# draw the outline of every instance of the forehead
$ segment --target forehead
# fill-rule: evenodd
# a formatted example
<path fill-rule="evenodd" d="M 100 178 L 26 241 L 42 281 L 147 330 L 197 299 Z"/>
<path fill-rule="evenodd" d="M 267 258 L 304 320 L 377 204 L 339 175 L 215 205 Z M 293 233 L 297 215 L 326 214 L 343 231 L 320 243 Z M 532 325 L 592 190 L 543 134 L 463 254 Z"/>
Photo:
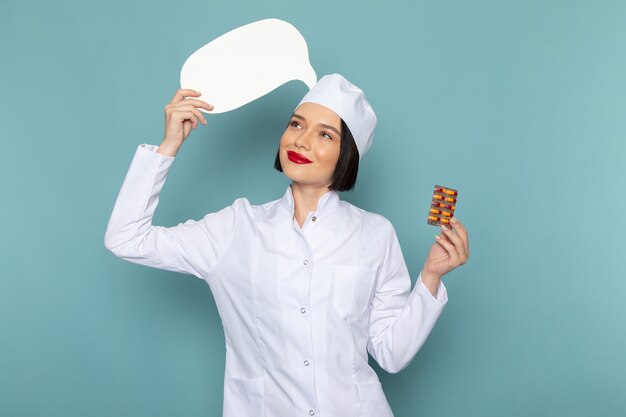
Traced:
<path fill-rule="evenodd" d="M 294 112 L 299 115 L 304 117 L 309 123 L 320 123 L 329 125 L 340 129 L 341 123 L 341 118 L 332 110 L 319 104 L 310 102 L 306 102 L 298 106 Z"/>

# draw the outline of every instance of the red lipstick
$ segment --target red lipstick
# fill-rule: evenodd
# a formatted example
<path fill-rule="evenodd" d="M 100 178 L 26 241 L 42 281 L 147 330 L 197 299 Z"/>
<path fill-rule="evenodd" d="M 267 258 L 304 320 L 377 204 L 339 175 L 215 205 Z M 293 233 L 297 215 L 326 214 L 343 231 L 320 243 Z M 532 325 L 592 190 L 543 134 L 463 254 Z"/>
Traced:
<path fill-rule="evenodd" d="M 312 163 L 312 161 L 311 161 L 304 156 L 296 152 L 292 151 L 288 151 L 287 153 L 288 155 L 288 159 L 293 162 L 299 164 L 305 164 Z"/>

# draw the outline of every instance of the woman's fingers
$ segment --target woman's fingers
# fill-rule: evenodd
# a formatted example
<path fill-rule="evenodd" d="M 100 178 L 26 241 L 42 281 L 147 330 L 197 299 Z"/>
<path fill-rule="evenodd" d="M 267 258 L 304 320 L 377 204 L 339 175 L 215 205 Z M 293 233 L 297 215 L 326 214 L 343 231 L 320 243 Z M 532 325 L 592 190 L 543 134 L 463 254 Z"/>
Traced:
<path fill-rule="evenodd" d="M 209 111 L 213 110 L 214 106 L 210 104 L 200 100 L 192 99 L 187 99 L 177 103 L 170 103 L 165 106 L 165 112 L 171 111 L 184 110 L 193 110 L 197 108 L 203 108 Z M 203 114 L 198 111 L 198 116 Z M 204 116 L 200 117 L 203 118 Z"/>
<path fill-rule="evenodd" d="M 187 104 L 191 103 L 198 107 L 204 108 L 209 111 L 213 110 L 214 106 L 204 101 L 188 97 L 197 97 L 202 94 L 194 90 L 184 89 L 179 89 L 177 91 L 172 99 L 167 106 L 172 105 Z"/>
<path fill-rule="evenodd" d="M 205 126 L 207 123 L 205 118 L 199 110 L 191 104 L 184 104 L 182 105 L 171 105 L 166 106 L 165 112 L 167 117 L 175 117 L 178 122 L 182 121 L 179 116 L 185 115 L 189 115 L 190 112 L 197 117 Z"/>
<path fill-rule="evenodd" d="M 180 146 L 189 135 L 192 129 L 197 129 L 198 121 L 207 126 L 207 122 L 203 114 L 199 109 L 203 109 L 210 111 L 214 109 L 214 106 L 196 98 L 202 94 L 192 89 L 178 89 L 171 100 L 164 108 L 165 116 L 165 125 L 164 140 L 176 144 Z"/>
<path fill-rule="evenodd" d="M 454 231 L 455 230 L 462 241 L 464 245 L 464 252 L 467 257 L 469 257 L 469 248 L 468 231 L 460 221 L 454 216 L 451 221 L 452 226 Z"/>
<path fill-rule="evenodd" d="M 209 111 L 213 110 L 214 106 L 204 101 L 186 97 L 191 96 L 198 96 L 202 94 L 194 90 L 188 89 L 179 89 L 175 94 L 172 100 L 165 106 L 165 110 L 172 109 L 178 109 L 183 108 L 188 109 L 188 106 L 192 106 L 195 108 L 203 108 Z M 203 121 L 203 116 L 199 118 Z M 198 112 L 198 116 L 202 114 Z M 206 121 L 203 122 L 206 124 Z"/>
<path fill-rule="evenodd" d="M 197 124 L 196 118 L 204 120 L 203 116 L 200 113 L 191 103 L 187 103 L 184 99 L 187 95 L 196 97 L 202 94 L 198 92 L 190 89 L 178 89 L 170 102 L 164 107 L 165 119 L 165 125 L 163 142 L 167 142 L 179 148 Z"/>
<path fill-rule="evenodd" d="M 197 111 L 189 110 L 179 111 L 173 112 L 168 116 L 173 122 L 178 123 L 182 123 L 188 121 L 193 124 L 197 124 L 198 119 L 194 116 L 202 117 L 196 114 Z"/>
<path fill-rule="evenodd" d="M 165 132 L 164 141 L 169 141 L 180 144 L 188 137 L 190 132 L 196 127 L 198 122 L 197 115 L 198 110 L 193 111 L 191 110 L 183 111 L 179 110 L 177 111 L 166 112 Z"/>
<path fill-rule="evenodd" d="M 438 246 L 433 246 L 427 261 L 428 267 L 432 270 L 436 270 L 443 275 L 455 268 L 466 263 L 469 256 L 468 233 L 464 226 L 455 217 L 453 222 L 451 222 L 451 226 L 442 225 L 441 230 L 441 235 L 435 235 Z M 445 252 L 445 256 L 442 252 L 441 247 Z"/>
<path fill-rule="evenodd" d="M 197 97 L 201 95 L 201 93 L 195 90 L 189 89 L 178 89 L 174 95 L 172 99 L 169 104 L 172 104 L 180 101 L 184 99 L 185 96 L 192 96 Z"/>
<path fill-rule="evenodd" d="M 442 227 L 443 232 L 448 239 L 454 247 L 455 255 L 455 265 L 461 264 L 465 263 L 467 258 L 467 254 L 463 240 L 448 227 L 444 225 Z"/>
<path fill-rule="evenodd" d="M 437 243 L 441 245 L 448 253 L 450 260 L 448 263 L 454 267 L 459 264 L 459 255 L 456 248 L 449 239 L 450 238 L 446 235 L 443 236 L 435 235 Z"/>
<path fill-rule="evenodd" d="M 441 228 L 443 232 L 457 249 L 463 249 L 463 253 L 465 252 L 464 250 L 464 246 L 463 242 L 460 237 L 456 234 L 454 232 L 449 226 L 443 225 L 442 224 Z"/>
<path fill-rule="evenodd" d="M 183 137 L 186 138 L 188 137 L 192 129 L 195 129 L 197 122 L 194 124 L 190 121 L 189 120 L 185 120 L 183 123 Z"/>
<path fill-rule="evenodd" d="M 204 101 L 196 99 L 190 98 L 185 98 L 187 99 L 174 103 L 168 103 L 165 108 L 177 108 L 184 107 L 190 105 L 197 108 L 203 108 L 209 111 L 213 110 L 214 106 Z"/>
<path fill-rule="evenodd" d="M 188 98 L 183 102 L 186 103 L 191 104 L 195 106 L 197 108 L 203 108 L 209 111 L 213 110 L 214 106 L 204 101 L 196 99 Z"/>

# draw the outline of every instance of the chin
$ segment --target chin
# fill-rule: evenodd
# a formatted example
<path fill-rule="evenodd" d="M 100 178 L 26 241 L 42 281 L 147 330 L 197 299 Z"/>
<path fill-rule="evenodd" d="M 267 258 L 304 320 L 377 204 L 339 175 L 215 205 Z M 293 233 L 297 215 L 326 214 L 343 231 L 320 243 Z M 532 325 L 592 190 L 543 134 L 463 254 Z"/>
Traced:
<path fill-rule="evenodd" d="M 326 189 L 326 188 L 330 187 L 330 182 L 325 182 L 318 179 L 312 178 L 308 175 L 299 175 L 288 172 L 283 171 L 286 177 L 290 179 L 292 183 L 301 186 L 313 187 L 318 188 L 322 188 Z"/>
<path fill-rule="evenodd" d="M 305 183 L 306 181 L 306 176 L 302 175 L 302 173 L 294 172 L 295 170 L 290 166 L 288 166 L 285 170 L 285 165 L 283 165 L 283 175 L 290 179 L 292 182 L 297 183 Z"/>
<path fill-rule="evenodd" d="M 285 155 L 285 159 L 281 159 L 281 166 L 285 175 L 292 179 L 294 176 L 302 178 L 304 175 L 309 176 L 310 172 L 308 169 L 310 164 L 302 165 L 291 162 Z"/>
<path fill-rule="evenodd" d="M 312 167 L 311 164 L 304 164 L 302 165 L 291 162 L 285 157 L 283 160 L 281 157 L 281 165 L 283 170 L 283 174 L 293 182 L 301 185 L 321 187 L 325 187 L 324 183 L 330 185 L 331 181 L 330 176 L 327 178 L 320 175 L 319 168 Z"/>

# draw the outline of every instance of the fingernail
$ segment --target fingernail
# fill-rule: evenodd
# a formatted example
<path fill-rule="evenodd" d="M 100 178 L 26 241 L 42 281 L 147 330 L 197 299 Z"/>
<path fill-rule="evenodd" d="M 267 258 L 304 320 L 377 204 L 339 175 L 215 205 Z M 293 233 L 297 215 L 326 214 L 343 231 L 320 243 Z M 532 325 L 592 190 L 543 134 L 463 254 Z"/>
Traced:
<path fill-rule="evenodd" d="M 441 226 L 441 228 L 445 231 L 449 229 L 444 225 Z"/>
<path fill-rule="evenodd" d="M 438 240 L 442 238 L 438 235 L 435 235 L 435 238 Z"/>
<path fill-rule="evenodd" d="M 451 220 L 451 223 L 456 224 L 457 222 L 456 216 L 455 218 L 454 216 Z"/>

